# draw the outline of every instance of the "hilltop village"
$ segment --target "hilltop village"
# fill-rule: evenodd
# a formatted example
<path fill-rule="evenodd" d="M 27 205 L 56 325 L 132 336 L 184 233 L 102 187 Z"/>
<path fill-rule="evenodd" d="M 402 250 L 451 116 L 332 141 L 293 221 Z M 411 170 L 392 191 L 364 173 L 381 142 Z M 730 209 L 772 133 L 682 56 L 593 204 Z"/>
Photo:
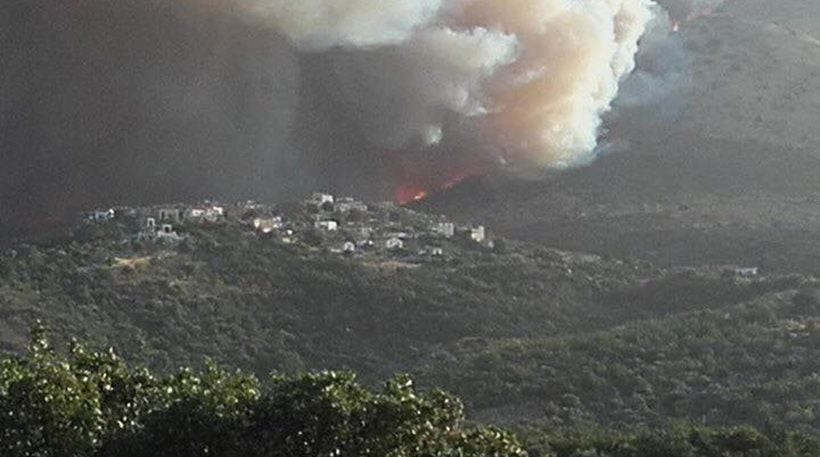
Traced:
<path fill-rule="evenodd" d="M 371 205 L 350 197 L 338 198 L 328 193 L 316 192 L 305 200 L 282 204 L 265 204 L 252 201 L 229 204 L 207 201 L 196 204 L 178 204 L 143 207 L 119 207 L 95 210 L 85 214 L 83 218 L 86 223 L 103 225 L 116 221 L 128 227 L 131 243 L 173 244 L 181 242 L 196 234 L 195 228 L 225 226 L 239 226 L 248 232 L 275 242 L 305 249 L 309 251 L 364 258 L 385 258 L 410 261 L 445 260 L 453 257 L 463 249 L 496 249 L 496 241 L 489 237 L 483 225 L 459 225 L 442 216 L 424 214 L 387 202 Z"/>

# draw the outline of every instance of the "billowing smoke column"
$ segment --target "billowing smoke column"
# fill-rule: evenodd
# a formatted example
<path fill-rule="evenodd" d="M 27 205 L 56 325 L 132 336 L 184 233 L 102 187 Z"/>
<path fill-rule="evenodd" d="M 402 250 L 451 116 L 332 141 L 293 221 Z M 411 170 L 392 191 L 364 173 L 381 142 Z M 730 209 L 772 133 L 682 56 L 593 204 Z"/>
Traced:
<path fill-rule="evenodd" d="M 602 114 L 609 110 L 622 79 L 633 70 L 638 43 L 653 14 L 650 0 L 302 0 L 256 0 L 245 4 L 254 16 L 271 24 L 305 52 L 322 53 L 332 64 L 335 85 L 369 141 L 390 151 L 404 150 L 422 160 L 432 160 L 440 164 L 460 163 L 428 186 L 444 186 L 459 176 L 472 174 L 470 162 L 478 173 L 491 162 L 525 168 L 535 166 L 567 166 L 587 161 L 595 147 Z M 467 143 L 478 134 L 482 138 L 473 151 L 452 153 L 452 142 Z"/>
<path fill-rule="evenodd" d="M 321 188 L 377 198 L 392 194 L 402 202 L 500 168 L 529 170 L 582 163 L 593 157 L 601 119 L 620 89 L 635 87 L 622 101 L 627 105 L 645 102 L 647 92 L 662 94 L 679 80 L 681 46 L 657 47 L 644 33 L 657 6 L 649 0 L 165 0 L 89 2 L 55 2 L 51 0 L 5 0 L 0 5 L 0 206 L 5 210 L 0 224 L 67 218 L 86 207 L 209 197 L 283 199 Z M 714 0 L 660 0 L 674 18 L 688 18 L 716 5 Z M 624 78 L 632 69 L 640 40 L 644 59 L 658 63 Z"/>
<path fill-rule="evenodd" d="M 563 0 L 521 1 L 477 0 L 468 4 L 464 12 L 467 22 L 510 31 L 518 38 L 521 48 L 517 60 L 489 82 L 494 111 L 489 117 L 504 146 L 510 148 L 516 156 L 523 156 L 540 165 L 569 165 L 588 159 L 587 154 L 594 150 L 601 117 L 617 94 L 620 80 L 633 69 L 639 41 L 651 16 L 650 3 L 642 0 L 619 0 L 578 2 Z"/>

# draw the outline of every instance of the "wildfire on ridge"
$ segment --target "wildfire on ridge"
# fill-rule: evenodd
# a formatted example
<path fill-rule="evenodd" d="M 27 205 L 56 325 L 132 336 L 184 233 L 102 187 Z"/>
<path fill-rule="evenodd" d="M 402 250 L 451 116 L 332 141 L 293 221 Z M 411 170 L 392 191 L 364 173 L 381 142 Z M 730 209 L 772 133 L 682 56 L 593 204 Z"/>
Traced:
<path fill-rule="evenodd" d="M 425 189 L 414 185 L 406 185 L 402 184 L 395 191 L 393 199 L 397 204 L 402 205 L 415 201 L 420 201 L 427 197 L 428 193 Z"/>
<path fill-rule="evenodd" d="M 390 155 L 385 172 L 385 178 L 393 190 L 393 201 L 397 204 L 402 205 L 422 200 L 436 193 L 453 187 L 468 178 L 485 175 L 498 168 L 498 164 L 487 160 L 482 160 L 468 154 L 417 154 L 405 152 Z"/>

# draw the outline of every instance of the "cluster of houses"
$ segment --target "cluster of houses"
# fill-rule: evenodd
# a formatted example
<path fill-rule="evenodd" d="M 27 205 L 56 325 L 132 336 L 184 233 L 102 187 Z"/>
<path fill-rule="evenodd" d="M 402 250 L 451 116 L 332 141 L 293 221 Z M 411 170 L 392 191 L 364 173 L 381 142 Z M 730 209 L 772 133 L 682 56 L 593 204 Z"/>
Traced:
<path fill-rule="evenodd" d="M 138 208 L 130 207 L 121 207 L 102 210 L 95 210 L 85 214 L 85 219 L 90 222 L 103 223 L 119 218 L 125 218 L 137 221 L 139 228 L 134 235 L 134 239 L 141 240 L 168 241 L 168 242 L 181 241 L 185 236 L 178 231 L 178 226 L 184 222 L 209 222 L 213 223 L 227 220 L 227 213 L 224 206 L 207 201 L 196 205 L 173 205 Z"/>
<path fill-rule="evenodd" d="M 117 208 L 93 211 L 85 215 L 90 222 L 101 223 L 123 216 L 135 221 L 138 226 L 134 239 L 173 242 L 183 240 L 186 235 L 179 227 L 184 224 L 201 224 L 236 223 L 284 244 L 303 245 L 339 254 L 354 255 L 378 255 L 424 257 L 438 258 L 452 255 L 456 247 L 463 244 L 493 247 L 493 241 L 489 239 L 484 226 L 461 226 L 442 217 L 418 213 L 386 203 L 371 206 L 350 197 L 337 198 L 327 193 L 318 192 L 296 205 L 290 205 L 285 209 L 278 205 L 266 205 L 253 202 L 243 202 L 228 206 L 208 201 L 195 205 L 172 205 L 141 208 Z"/>
<path fill-rule="evenodd" d="M 327 193 L 318 192 L 302 202 L 303 213 L 299 214 L 285 214 L 273 208 L 260 207 L 262 213 L 253 218 L 251 225 L 258 231 L 278 237 L 284 243 L 290 244 L 318 238 L 322 247 L 333 253 L 360 255 L 378 253 L 405 256 L 418 256 L 441 257 L 447 254 L 447 246 L 456 241 L 465 241 L 491 247 L 494 243 L 488 239 L 484 226 L 458 226 L 445 218 L 417 213 L 386 203 L 371 206 L 349 197 L 337 198 Z"/>

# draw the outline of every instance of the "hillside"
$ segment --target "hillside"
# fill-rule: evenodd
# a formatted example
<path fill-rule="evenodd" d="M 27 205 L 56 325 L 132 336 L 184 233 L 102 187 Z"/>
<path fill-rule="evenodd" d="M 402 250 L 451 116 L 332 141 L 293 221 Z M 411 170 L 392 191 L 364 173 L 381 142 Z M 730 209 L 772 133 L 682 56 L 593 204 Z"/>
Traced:
<path fill-rule="evenodd" d="M 783 413 L 802 410 L 787 425 L 815 431 L 813 373 L 818 372 L 812 342 L 818 309 L 810 292 L 801 293 L 809 300 L 793 300 L 799 290 L 813 290 L 813 279 L 801 276 L 738 277 L 731 268 L 661 269 L 642 261 L 624 261 L 538 247 L 496 238 L 493 249 L 470 241 L 448 241 L 446 257 L 421 260 L 405 252 L 347 255 L 301 242 L 284 244 L 280 235 L 262 233 L 235 216 L 214 222 L 179 222 L 180 241 L 134 240 L 133 220 L 119 216 L 109 221 L 80 223 L 69 237 L 18 245 L 0 255 L 0 331 L 4 351 L 20 352 L 31 324 L 40 318 L 51 328 L 58 343 L 73 335 L 116 348 L 126 357 L 165 373 L 181 365 L 200 365 L 205 357 L 263 375 L 272 370 L 289 373 L 312 369 L 354 369 L 369 384 L 403 371 L 415 374 L 425 386 L 442 386 L 462 396 L 473 416 L 499 423 L 636 425 L 664 423 L 676 417 L 699 421 L 711 409 L 699 400 L 709 394 L 717 402 L 736 402 L 743 413 L 728 411 L 707 417 L 711 425 L 751 422 L 762 426 L 783 424 Z M 389 211 L 408 225 L 425 223 L 430 216 L 395 207 Z M 751 376 L 734 375 L 723 366 L 741 353 L 745 371 L 766 366 Z M 792 383 L 799 386 L 790 397 L 756 393 Z"/>
<path fill-rule="evenodd" d="M 418 390 L 410 377 L 401 374 L 386 381 L 379 390 L 362 386 L 351 372 L 331 372 L 273 377 L 262 380 L 241 371 L 231 371 L 210 362 L 202 371 L 185 367 L 172 374 L 155 374 L 122 360 L 113 350 L 99 352 L 74 342 L 66 353 L 51 346 L 48 334 L 38 327 L 34 329 L 26 355 L 0 357 L 0 408 L 10 413 L 0 416 L 0 450 L 8 457 L 47 455 L 82 457 L 198 457 L 206 454 L 222 457 L 312 457 L 331 454 L 340 457 L 394 456 L 415 457 L 443 456 L 482 457 L 576 457 L 580 455 L 606 455 L 622 457 L 708 457 L 718 455 L 763 455 L 771 457 L 810 457 L 820 453 L 820 442 L 815 437 L 795 432 L 759 431 L 752 427 L 714 428 L 680 423 L 663 429 L 631 431 L 573 429 L 559 431 L 531 428 L 512 431 L 468 422 L 460 399 L 438 389 Z"/>
<path fill-rule="evenodd" d="M 71 237 L 37 245 L 19 245 L 2 255 L 3 340 L 7 348 L 20 348 L 30 323 L 42 317 L 63 335 L 93 335 L 98 342 L 115 344 L 127 355 L 148 361 L 155 367 L 169 369 L 180 363 L 197 363 L 205 355 L 253 370 L 350 367 L 380 377 L 408 367 L 434 347 L 473 337 L 489 338 L 549 334 L 584 325 L 585 317 L 574 313 L 569 305 L 600 309 L 608 294 L 659 274 L 648 265 L 587 258 L 544 249 L 531 249 L 512 244 L 501 252 L 476 245 L 450 249 L 447 257 L 420 263 L 399 252 L 388 256 L 360 258 L 318 249 L 303 243 L 285 244 L 236 220 L 204 225 L 192 223 L 179 225 L 186 239 L 172 244 L 157 242 L 133 243 L 130 222 L 115 220 L 101 224 L 82 223 Z M 621 320 L 613 314 L 600 316 L 602 326 Z M 420 216 L 405 210 L 396 210 L 411 220 Z M 651 309 L 635 311 L 653 314 Z"/>

